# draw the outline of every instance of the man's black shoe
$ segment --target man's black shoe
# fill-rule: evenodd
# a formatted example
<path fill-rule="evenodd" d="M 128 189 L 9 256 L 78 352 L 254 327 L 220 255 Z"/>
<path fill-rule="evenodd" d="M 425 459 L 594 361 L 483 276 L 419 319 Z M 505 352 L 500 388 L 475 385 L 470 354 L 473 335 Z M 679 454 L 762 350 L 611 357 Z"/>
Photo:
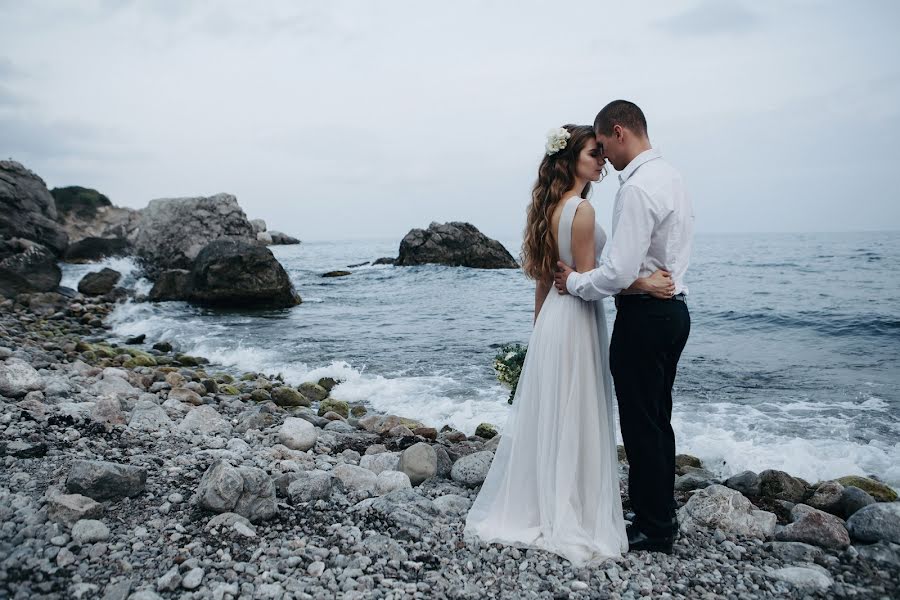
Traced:
<path fill-rule="evenodd" d="M 648 551 L 657 552 L 662 552 L 668 554 L 672 554 L 674 541 L 674 536 L 654 537 L 649 537 L 642 532 L 633 527 L 628 527 L 627 532 L 630 552 Z"/>

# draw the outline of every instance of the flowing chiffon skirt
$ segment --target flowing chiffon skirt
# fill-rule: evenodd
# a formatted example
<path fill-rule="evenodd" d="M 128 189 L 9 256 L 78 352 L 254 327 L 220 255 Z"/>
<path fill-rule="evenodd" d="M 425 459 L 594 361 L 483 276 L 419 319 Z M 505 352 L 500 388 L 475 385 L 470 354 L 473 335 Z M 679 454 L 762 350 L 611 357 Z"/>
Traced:
<path fill-rule="evenodd" d="M 608 337 L 602 303 L 586 301 L 550 290 L 535 323 L 513 405 L 488 474 L 467 516 L 464 537 L 520 547 L 544 549 L 560 555 L 576 565 L 620 555 L 628 549 L 620 495 L 611 381 L 608 362 Z"/>

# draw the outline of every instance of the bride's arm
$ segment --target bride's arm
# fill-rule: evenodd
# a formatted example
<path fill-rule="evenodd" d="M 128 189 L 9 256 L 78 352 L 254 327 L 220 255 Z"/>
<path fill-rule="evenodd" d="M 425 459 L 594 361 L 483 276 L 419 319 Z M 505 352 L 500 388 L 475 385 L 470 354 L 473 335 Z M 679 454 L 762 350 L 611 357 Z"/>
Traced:
<path fill-rule="evenodd" d="M 543 304 L 553 284 L 552 280 L 548 280 L 546 281 L 539 281 L 536 283 L 535 296 L 534 323 L 537 319 Z"/>
<path fill-rule="evenodd" d="M 581 202 L 576 210 L 572 226 L 571 244 L 574 261 L 574 270 L 580 273 L 592 270 L 596 267 L 596 251 L 594 235 L 595 231 L 595 211 L 589 202 Z"/>

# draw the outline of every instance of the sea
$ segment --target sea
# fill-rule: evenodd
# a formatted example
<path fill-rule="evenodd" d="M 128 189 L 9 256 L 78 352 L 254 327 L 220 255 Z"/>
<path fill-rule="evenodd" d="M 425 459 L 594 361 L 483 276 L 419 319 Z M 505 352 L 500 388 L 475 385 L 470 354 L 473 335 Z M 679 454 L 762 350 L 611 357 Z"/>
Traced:
<path fill-rule="evenodd" d="M 698 234 L 687 279 L 692 328 L 675 383 L 673 420 L 678 452 L 699 456 L 707 467 L 724 477 L 746 470 L 780 469 L 813 482 L 850 474 L 874 475 L 900 490 L 900 232 L 868 233 L 736 234 Z M 439 428 L 446 424 L 471 434 L 479 423 L 490 422 L 502 430 L 509 412 L 508 390 L 498 383 L 492 364 L 499 347 L 508 342 L 527 343 L 532 329 L 534 286 L 519 270 L 486 270 L 432 266 L 407 267 L 354 265 L 397 254 L 398 240 L 352 240 L 272 247 L 304 301 L 292 309 L 259 311 L 212 310 L 178 302 L 121 304 L 108 318 L 114 342 L 144 333 L 147 344 L 167 340 L 184 352 L 205 357 L 226 371 L 280 374 L 292 385 L 329 375 L 342 381 L 331 393 L 337 398 L 366 405 L 375 411 L 412 417 Z M 124 283 L 146 293 L 150 288 L 130 259 L 117 258 L 90 265 L 64 265 L 64 284 L 74 288 L 84 273 L 109 265 L 125 274 Z M 323 272 L 349 269 L 350 276 L 324 279 Z M 617 311 L 606 299 L 606 314 L 611 328 Z M 503 242 L 517 257 L 519 242 Z"/>

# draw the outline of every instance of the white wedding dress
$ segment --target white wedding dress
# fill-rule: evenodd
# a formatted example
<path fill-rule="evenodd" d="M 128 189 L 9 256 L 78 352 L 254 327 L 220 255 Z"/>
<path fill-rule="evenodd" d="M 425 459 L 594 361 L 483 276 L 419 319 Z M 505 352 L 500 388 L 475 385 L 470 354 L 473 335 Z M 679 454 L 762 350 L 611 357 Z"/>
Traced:
<path fill-rule="evenodd" d="M 618 556 L 628 550 L 618 479 L 607 327 L 602 302 L 586 302 L 570 295 L 561 295 L 551 287 L 534 327 L 512 407 L 488 475 L 465 520 L 464 538 L 551 551 L 580 566 L 596 559 Z M 566 200 L 561 214 L 557 239 L 560 259 L 574 265 L 571 247 L 571 229 L 576 207 L 584 200 L 576 196 Z M 594 232 L 598 260 L 607 236 L 597 223 Z"/>

